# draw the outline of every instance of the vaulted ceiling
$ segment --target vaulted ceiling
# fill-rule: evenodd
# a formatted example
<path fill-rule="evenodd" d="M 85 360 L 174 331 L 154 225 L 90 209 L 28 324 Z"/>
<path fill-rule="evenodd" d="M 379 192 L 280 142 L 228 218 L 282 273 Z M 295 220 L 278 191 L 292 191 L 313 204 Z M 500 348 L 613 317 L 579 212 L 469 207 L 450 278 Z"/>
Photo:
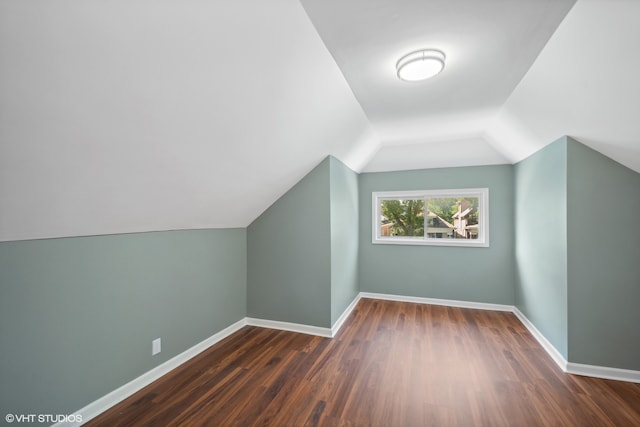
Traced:
<path fill-rule="evenodd" d="M 625 0 L 530 0 L 494 1 L 454 0 L 269 0 L 126 0 L 76 0 L 46 1 L 0 0 L 0 240 L 11 240 L 190 228 L 245 227 L 329 153 L 359 172 L 517 162 L 565 133 L 640 172 L 640 122 L 635 118 L 640 97 L 639 25 L 640 1 Z M 445 72 L 423 83 L 403 83 L 395 77 L 395 62 L 405 52 L 431 46 L 447 52 Z"/>
<path fill-rule="evenodd" d="M 506 155 L 487 142 L 483 134 L 491 119 L 496 116 L 573 4 L 575 0 L 548 1 L 526 0 L 504 1 L 447 0 L 431 1 L 409 0 L 302 0 L 304 7 L 329 50 L 332 54 L 381 141 L 382 148 L 364 169 L 368 171 L 510 162 Z M 407 83 L 396 78 L 396 62 L 402 55 L 423 48 L 435 48 L 446 52 L 446 66 L 444 72 L 433 79 L 417 83 Z"/>

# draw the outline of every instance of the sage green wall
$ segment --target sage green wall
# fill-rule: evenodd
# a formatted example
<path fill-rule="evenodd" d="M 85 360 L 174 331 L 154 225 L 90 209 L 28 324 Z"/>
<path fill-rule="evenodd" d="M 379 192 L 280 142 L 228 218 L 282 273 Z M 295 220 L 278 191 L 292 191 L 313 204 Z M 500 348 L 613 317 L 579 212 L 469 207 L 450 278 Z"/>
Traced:
<path fill-rule="evenodd" d="M 513 305 L 514 301 L 514 260 L 513 169 L 511 165 L 448 168 L 395 172 L 363 173 L 359 175 L 360 199 L 359 287 L 361 291 L 411 296 Z M 490 248 L 469 247 L 420 246 L 372 244 L 372 191 L 474 188 L 489 188 Z"/>
<path fill-rule="evenodd" d="M 569 138 L 568 144 L 567 204 L 568 208 L 568 353 L 570 362 L 635 370 L 640 370 L 640 268 L 640 174 Z"/>
<path fill-rule="evenodd" d="M 248 267 L 247 274 L 247 301 L 248 317 L 289 322 L 322 327 L 331 327 L 331 249 L 330 210 L 330 157 L 326 159 L 315 168 L 270 207 L 247 228 Z"/>
<path fill-rule="evenodd" d="M 130 381 L 246 316 L 246 231 L 242 229 L 178 231 L 11 242 L 0 243 L 0 413 L 28 414 L 39 413 L 63 414 L 72 413 Z M 162 337 L 162 353 L 151 356 L 151 341 Z"/>
<path fill-rule="evenodd" d="M 330 157 L 330 188 L 331 210 L 330 214 L 331 228 L 331 324 L 333 325 L 358 294 L 358 220 L 358 175 L 337 159 Z"/>
<path fill-rule="evenodd" d="M 521 311 L 567 360 L 567 235 L 566 138 L 563 137 L 515 165 L 515 219 L 516 305 Z"/>

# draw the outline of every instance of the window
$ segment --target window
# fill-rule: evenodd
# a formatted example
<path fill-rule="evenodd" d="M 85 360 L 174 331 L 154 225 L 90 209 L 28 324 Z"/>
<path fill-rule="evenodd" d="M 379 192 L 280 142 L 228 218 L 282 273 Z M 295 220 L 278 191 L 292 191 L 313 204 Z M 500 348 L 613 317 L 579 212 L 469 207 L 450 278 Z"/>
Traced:
<path fill-rule="evenodd" d="M 372 193 L 373 211 L 373 243 L 384 244 L 404 244 L 458 246 L 474 246 L 485 247 L 489 246 L 488 225 L 488 188 L 472 189 L 378 192 Z"/>

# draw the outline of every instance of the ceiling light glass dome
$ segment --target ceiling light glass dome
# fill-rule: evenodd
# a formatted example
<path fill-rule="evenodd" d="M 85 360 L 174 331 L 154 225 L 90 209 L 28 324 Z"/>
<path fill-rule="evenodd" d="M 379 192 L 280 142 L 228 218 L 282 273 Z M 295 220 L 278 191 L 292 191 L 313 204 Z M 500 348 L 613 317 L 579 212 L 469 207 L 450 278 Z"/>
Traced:
<path fill-rule="evenodd" d="M 441 72 L 444 68 L 445 62 L 445 55 L 442 51 L 434 49 L 425 49 L 410 53 L 404 56 L 397 62 L 396 67 L 398 78 L 404 81 L 413 82 L 424 80 L 435 76 Z"/>

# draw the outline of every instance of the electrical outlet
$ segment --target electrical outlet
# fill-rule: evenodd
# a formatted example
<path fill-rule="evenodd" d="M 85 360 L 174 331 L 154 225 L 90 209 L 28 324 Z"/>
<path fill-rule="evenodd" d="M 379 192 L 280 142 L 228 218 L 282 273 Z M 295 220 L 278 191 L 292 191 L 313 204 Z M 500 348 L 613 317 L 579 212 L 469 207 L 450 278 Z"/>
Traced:
<path fill-rule="evenodd" d="M 161 338 L 158 338 L 152 341 L 152 355 L 155 355 L 161 352 Z"/>

